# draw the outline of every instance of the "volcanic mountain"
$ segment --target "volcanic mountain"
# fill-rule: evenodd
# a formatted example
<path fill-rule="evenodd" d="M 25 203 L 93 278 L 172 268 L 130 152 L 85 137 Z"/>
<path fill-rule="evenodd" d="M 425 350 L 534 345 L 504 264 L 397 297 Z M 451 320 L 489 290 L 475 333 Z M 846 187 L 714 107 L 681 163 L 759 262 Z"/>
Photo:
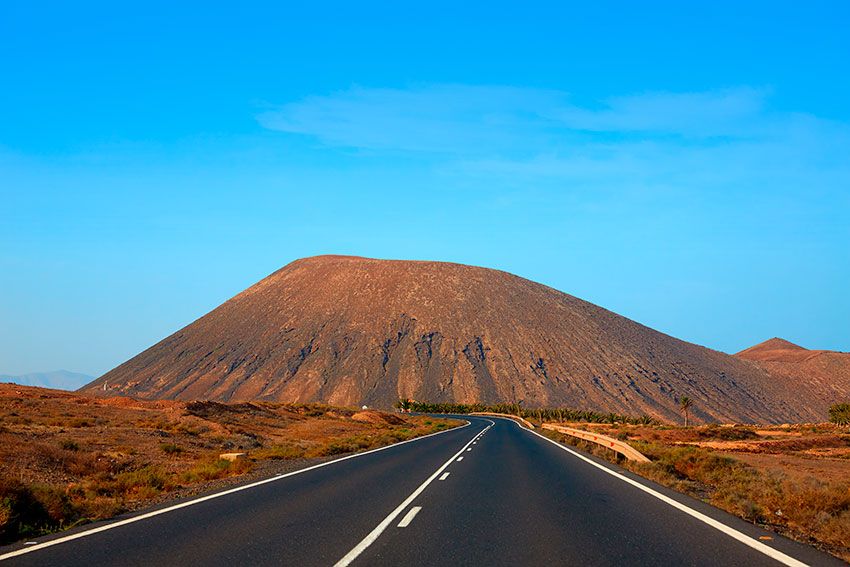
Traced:
<path fill-rule="evenodd" d="M 810 350 L 780 338 L 774 338 L 735 354 L 736 357 L 754 362 L 761 368 L 767 371 L 796 391 L 803 392 L 806 398 L 815 401 L 816 406 L 828 407 L 832 403 L 850 400 L 850 353 L 822 350 Z"/>
<path fill-rule="evenodd" d="M 677 398 L 688 395 L 694 402 L 692 414 L 702 420 L 775 422 L 825 419 L 828 394 L 814 395 L 777 379 L 758 364 L 678 340 L 577 298 L 505 272 L 450 263 L 376 260 L 354 257 L 322 256 L 297 260 L 245 290 L 206 315 L 89 384 L 82 390 L 98 395 L 129 395 L 143 398 L 233 400 L 266 400 L 388 407 L 401 397 L 432 401 L 485 402 L 521 402 L 528 407 L 561 405 L 592 410 L 651 415 L 670 420 L 679 419 Z"/>

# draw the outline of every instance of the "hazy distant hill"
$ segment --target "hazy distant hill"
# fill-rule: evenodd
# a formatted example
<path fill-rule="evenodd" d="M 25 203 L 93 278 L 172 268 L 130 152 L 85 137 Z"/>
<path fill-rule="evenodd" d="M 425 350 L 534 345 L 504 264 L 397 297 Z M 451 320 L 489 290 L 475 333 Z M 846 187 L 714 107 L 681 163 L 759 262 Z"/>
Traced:
<path fill-rule="evenodd" d="M 95 377 L 84 374 L 71 372 L 64 370 L 58 370 L 50 372 L 32 373 L 18 376 L 0 375 L 0 382 L 9 382 L 29 386 L 33 386 L 67 390 L 75 390 L 92 381 Z"/>
<path fill-rule="evenodd" d="M 123 394 L 149 398 L 236 400 L 322 401 L 337 404 L 388 407 L 400 397 L 432 401 L 521 402 L 528 406 L 566 405 L 578 408 L 679 419 L 678 397 L 692 397 L 697 418 L 725 421 L 796 421 L 825 419 L 829 393 L 822 384 L 818 392 L 807 391 L 774 376 L 759 364 L 678 340 L 575 297 L 501 271 L 448 263 L 375 260 L 355 257 L 325 256 L 296 260 L 84 388 L 95 395 Z"/>

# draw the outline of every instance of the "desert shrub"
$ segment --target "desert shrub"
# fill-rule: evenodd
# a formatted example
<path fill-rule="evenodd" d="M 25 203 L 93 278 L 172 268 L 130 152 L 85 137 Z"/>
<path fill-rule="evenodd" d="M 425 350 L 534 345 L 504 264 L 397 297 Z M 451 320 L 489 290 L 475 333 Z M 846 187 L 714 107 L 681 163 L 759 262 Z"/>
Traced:
<path fill-rule="evenodd" d="M 113 469 L 113 463 L 106 459 L 101 458 L 97 452 L 78 451 L 69 451 L 66 455 L 63 463 L 65 471 L 77 477 L 81 477 L 98 472 L 107 472 Z"/>
<path fill-rule="evenodd" d="M 754 439 L 758 438 L 758 434 L 753 429 L 749 427 L 736 426 L 732 427 L 722 427 L 712 424 L 703 429 L 697 430 L 697 437 L 705 439 L 715 439 L 731 441 Z"/>
<path fill-rule="evenodd" d="M 35 499 L 45 511 L 50 519 L 50 523 L 57 525 L 61 525 L 76 516 L 76 512 L 64 490 L 56 486 L 36 483 L 30 486 L 29 489 Z"/>
<path fill-rule="evenodd" d="M 26 536 L 40 533 L 54 523 L 44 506 L 38 501 L 30 489 L 19 482 L 8 479 L 0 478 L 0 543 L 9 543 Z"/>
<path fill-rule="evenodd" d="M 79 444 L 75 441 L 70 439 L 60 440 L 60 447 L 65 450 L 71 451 L 75 451 L 79 450 Z"/>
<path fill-rule="evenodd" d="M 299 446 L 290 444 L 281 444 L 272 446 L 256 453 L 252 453 L 257 459 L 267 459 L 280 460 L 301 458 L 305 456 L 305 449 Z"/>
<path fill-rule="evenodd" d="M 116 492 L 132 499 L 139 499 L 148 498 L 157 494 L 169 486 L 169 478 L 160 468 L 152 465 L 149 465 L 137 470 L 125 472 L 115 475 L 111 488 L 113 490 L 107 490 L 107 494 Z"/>
<path fill-rule="evenodd" d="M 185 423 L 181 423 L 174 427 L 174 432 L 178 433 L 182 433 L 190 436 L 197 437 L 201 435 L 210 431 L 210 427 L 203 425 L 199 425 L 195 426 Z"/>
<path fill-rule="evenodd" d="M 363 449 L 383 444 L 389 444 L 397 439 L 390 439 L 382 436 L 371 438 L 365 435 L 354 435 L 348 437 L 332 440 L 324 445 L 314 448 L 311 452 L 313 456 L 330 456 L 353 452 Z M 388 442 L 382 443 L 383 439 Z"/>
<path fill-rule="evenodd" d="M 653 460 L 649 463 L 625 463 L 630 470 L 659 483 L 707 500 L 712 504 L 749 521 L 782 526 L 845 551 L 850 547 L 850 485 L 846 482 L 826 482 L 813 477 L 791 478 L 779 473 L 760 471 L 734 459 L 716 455 L 709 450 L 690 446 L 671 447 L 653 443 L 637 442 L 635 447 Z"/>
<path fill-rule="evenodd" d="M 160 449 L 167 454 L 171 455 L 175 455 L 183 452 L 183 448 L 175 444 L 171 443 L 160 443 Z"/>
<path fill-rule="evenodd" d="M 191 483 L 201 481 L 207 481 L 243 473 L 249 470 L 252 465 L 250 461 L 246 459 L 234 461 L 230 461 L 222 459 L 211 459 L 197 464 L 189 470 L 180 475 L 180 480 L 185 483 Z"/>

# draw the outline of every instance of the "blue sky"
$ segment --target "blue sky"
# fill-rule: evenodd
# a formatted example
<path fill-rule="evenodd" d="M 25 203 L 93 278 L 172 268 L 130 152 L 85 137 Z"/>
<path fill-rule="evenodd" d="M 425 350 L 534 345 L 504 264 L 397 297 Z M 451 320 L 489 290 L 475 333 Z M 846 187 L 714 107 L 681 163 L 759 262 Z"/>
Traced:
<path fill-rule="evenodd" d="M 454 261 L 504 269 L 571 293 L 677 337 L 731 353 L 777 335 L 813 348 L 850 349 L 850 33 L 850 4 L 843 2 L 713 2 L 697 8 L 680 3 L 491 3 L 466 6 L 444 3 L 232 4 L 10 2 L 0 4 L 0 373 L 12 374 L 61 368 L 98 375 L 132 356 L 293 259 L 323 253 Z"/>

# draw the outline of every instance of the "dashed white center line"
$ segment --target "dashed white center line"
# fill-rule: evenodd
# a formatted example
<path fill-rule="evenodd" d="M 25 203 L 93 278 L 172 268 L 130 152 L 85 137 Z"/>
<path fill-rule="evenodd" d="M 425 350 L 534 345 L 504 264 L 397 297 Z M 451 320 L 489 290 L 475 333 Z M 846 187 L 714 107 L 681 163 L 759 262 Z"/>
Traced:
<path fill-rule="evenodd" d="M 335 567 L 347 567 L 371 545 L 395 519 L 399 515 L 427 488 L 429 484 L 440 476 L 456 457 L 459 462 L 463 457 L 458 457 L 472 442 L 472 438 L 456 453 L 451 457 L 428 478 L 379 524 L 362 540 L 341 559 L 335 565 Z M 494 422 L 490 421 L 490 423 L 485 430 L 493 426 Z"/>
<path fill-rule="evenodd" d="M 422 508 L 421 506 L 411 507 L 410 511 L 402 519 L 399 523 L 397 527 L 402 528 L 407 527 Z"/>
<path fill-rule="evenodd" d="M 39 543 L 36 541 L 28 541 L 23 544 L 25 545 L 36 545 Z"/>
<path fill-rule="evenodd" d="M 450 474 L 450 472 L 445 472 L 439 479 L 440 481 L 444 481 Z"/>
<path fill-rule="evenodd" d="M 468 448 L 467 451 L 468 452 L 472 450 L 471 448 Z"/>
<path fill-rule="evenodd" d="M 24 547 L 5 553 L 0 552 L 0 561 L 30 553 L 49 547 L 58 545 L 137 522 L 175 511 L 204 502 L 247 490 L 276 481 L 305 473 L 352 459 L 361 458 L 374 453 L 390 450 L 431 437 L 448 434 L 470 426 L 469 421 L 464 425 L 457 428 L 443 430 L 430 434 L 370 450 L 352 454 L 276 476 L 263 479 L 247 484 L 224 490 L 156 510 L 98 526 L 90 529 L 38 543 L 29 544 Z M 454 456 L 444 465 L 448 467 Z M 392 517 L 386 523 L 392 522 Z"/>

